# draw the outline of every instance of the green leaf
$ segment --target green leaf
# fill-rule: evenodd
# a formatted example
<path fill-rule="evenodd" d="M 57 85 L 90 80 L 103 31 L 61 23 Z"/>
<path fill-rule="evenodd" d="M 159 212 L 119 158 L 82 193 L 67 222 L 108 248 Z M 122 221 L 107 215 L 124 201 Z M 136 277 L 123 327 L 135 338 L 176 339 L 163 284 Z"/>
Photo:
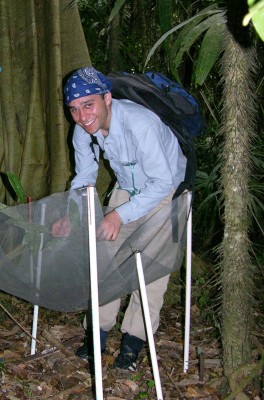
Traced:
<path fill-rule="evenodd" d="M 81 218 L 78 206 L 74 200 L 72 199 L 70 199 L 69 206 L 69 217 L 71 226 L 73 230 L 75 229 L 79 229 L 80 225 Z"/>
<path fill-rule="evenodd" d="M 203 84 L 210 72 L 213 66 L 216 62 L 222 50 L 222 42 L 223 34 L 225 27 L 225 25 L 221 23 L 217 23 L 210 27 L 205 34 L 201 45 L 195 70 L 195 83 L 201 85 Z"/>
<path fill-rule="evenodd" d="M 207 304 L 207 299 L 206 297 L 202 295 L 202 296 L 199 297 L 198 302 L 199 306 L 202 308 L 204 308 Z"/>
<path fill-rule="evenodd" d="M 249 9 L 249 13 L 244 17 L 243 22 L 242 21 L 243 26 L 247 26 L 251 19 L 254 26 L 259 35 L 264 42 L 264 0 L 258 1 L 252 0 L 248 0 Z"/>
<path fill-rule="evenodd" d="M 199 15 L 201 16 L 196 17 L 193 21 L 189 22 L 178 34 L 177 38 L 171 50 L 170 55 L 170 63 L 172 70 L 172 72 L 177 82 L 181 82 L 178 74 L 177 67 L 175 69 L 174 66 L 174 62 L 178 52 L 181 48 L 183 42 L 184 43 L 185 39 L 189 34 L 205 17 L 204 15 Z M 182 59 L 180 57 L 178 67 L 180 63 L 181 63 Z"/>
<path fill-rule="evenodd" d="M 148 382 L 147 380 L 147 385 L 148 389 L 150 389 L 154 387 L 155 387 L 155 381 L 151 380 L 150 380 Z"/>
<path fill-rule="evenodd" d="M 109 17 L 108 23 L 110 24 L 115 17 L 118 13 L 124 4 L 126 0 L 116 0 L 116 1 L 112 10 Z"/>
<path fill-rule="evenodd" d="M 157 41 L 149 52 L 146 59 L 145 63 L 144 68 L 145 69 L 150 59 L 154 53 L 155 51 L 160 45 L 169 35 L 173 33 L 177 30 L 181 28 L 187 24 L 196 17 L 193 17 L 179 24 L 175 27 L 171 29 L 167 32 L 161 36 L 161 38 Z"/>
<path fill-rule="evenodd" d="M 260 2 L 262 3 L 261 8 L 257 9 L 254 13 L 252 17 L 252 21 L 255 28 L 262 40 L 264 41 L 264 1 Z"/>
<path fill-rule="evenodd" d="M 181 42 L 180 47 L 178 47 L 178 40 L 175 45 L 179 48 L 177 50 L 176 48 L 176 55 L 172 63 L 172 67 L 173 71 L 175 71 L 181 63 L 184 53 L 189 51 L 192 46 L 195 42 L 205 31 L 211 27 L 217 26 L 215 25 L 223 23 L 223 13 L 218 13 L 218 14 L 210 16 L 195 26 L 186 34 L 183 41 Z M 175 48 L 173 51 L 175 52 Z"/>
<path fill-rule="evenodd" d="M 25 196 L 23 188 L 19 179 L 16 175 L 11 172 L 8 172 L 6 173 L 9 181 L 20 203 L 25 203 L 26 196 Z"/>
<path fill-rule="evenodd" d="M 195 186 L 196 190 L 205 189 L 206 189 L 211 193 L 213 189 L 215 183 L 219 177 L 219 172 L 221 167 L 221 163 L 218 163 L 212 170 L 209 175 L 203 171 L 198 170 L 196 176 L 196 181 Z"/>
<path fill-rule="evenodd" d="M 195 16 L 192 17 L 186 20 L 174 27 L 164 34 L 161 37 L 154 45 L 149 52 L 146 59 L 144 66 L 144 71 L 150 59 L 154 53 L 155 51 L 164 40 L 170 35 L 180 29 L 194 20 L 199 20 L 202 16 L 202 19 L 206 17 L 207 15 L 211 15 L 215 13 L 219 13 L 221 11 L 216 4 L 213 4 L 203 10 Z"/>
<path fill-rule="evenodd" d="M 48 233 L 49 233 L 49 229 L 47 227 L 39 225 L 35 225 L 29 222 L 24 221 L 21 217 L 17 216 L 13 216 L 16 218 L 11 218 L 8 222 L 8 224 L 15 226 L 24 230 L 24 235 L 22 244 L 23 246 L 28 245 L 30 249 L 33 256 L 36 256 L 40 248 L 41 238 L 41 234 Z"/>
<path fill-rule="evenodd" d="M 134 383 L 135 382 L 140 379 L 142 378 L 143 374 L 141 371 L 139 374 L 138 372 L 135 376 L 131 377 L 131 379 Z"/>
<path fill-rule="evenodd" d="M 45 226 L 33 224 L 25 219 L 19 212 L 19 207 L 1 207 L 0 212 L 4 214 L 10 218 L 6 222 L 8 225 L 15 226 L 23 230 L 24 234 L 23 238 L 22 245 L 23 246 L 29 245 L 29 247 L 33 256 L 36 256 L 40 246 L 41 239 L 41 234 L 47 233 L 48 234 L 50 233 L 49 228 Z"/>

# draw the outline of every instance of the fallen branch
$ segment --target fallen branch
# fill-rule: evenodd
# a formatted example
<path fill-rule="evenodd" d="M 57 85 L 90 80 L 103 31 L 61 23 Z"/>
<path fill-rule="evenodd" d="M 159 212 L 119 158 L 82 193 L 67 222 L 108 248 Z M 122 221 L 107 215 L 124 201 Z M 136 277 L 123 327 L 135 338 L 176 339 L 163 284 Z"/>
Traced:
<path fill-rule="evenodd" d="M 27 335 L 35 340 L 36 340 L 37 343 L 42 344 L 43 344 L 42 342 L 35 338 L 33 338 L 33 336 L 18 322 L 11 314 L 3 305 L 4 304 L 0 303 L 0 306 L 2 309 L 13 321 L 14 322 L 18 325 L 23 332 L 27 334 Z"/>
<path fill-rule="evenodd" d="M 166 372 L 166 374 L 170 380 L 171 382 L 174 386 L 178 392 L 181 398 L 184 398 L 183 394 L 179 388 L 175 383 L 175 381 L 172 377 L 172 375 L 174 371 L 174 368 L 171 372 L 171 373 Z"/>
<path fill-rule="evenodd" d="M 25 364 L 45 358 L 51 356 L 60 351 L 59 349 L 49 348 L 51 349 L 44 350 L 44 352 L 38 353 L 21 358 L 20 359 L 13 362 L 13 364 L 14 364 L 18 365 L 22 363 Z"/>
<path fill-rule="evenodd" d="M 204 367 L 209 369 L 210 368 L 217 368 L 222 366 L 222 363 L 220 359 L 214 359 L 204 358 Z M 199 364 L 199 360 L 195 359 L 197 360 L 190 360 L 190 365 L 194 365 Z"/>
<path fill-rule="evenodd" d="M 55 347 L 60 350 L 63 354 L 70 357 L 75 355 L 72 351 L 68 349 L 59 341 L 48 332 L 48 331 L 45 330 L 42 332 L 42 336 L 50 343 Z"/>
<path fill-rule="evenodd" d="M 49 357 L 63 350 L 64 354 L 68 351 L 70 357 L 74 356 L 76 357 L 74 353 L 69 350 L 67 350 L 65 346 L 69 344 L 74 343 L 76 341 L 76 337 L 66 341 L 62 344 L 59 342 L 53 337 L 48 333 L 44 331 L 44 335 L 43 335 L 48 342 L 54 345 L 54 347 L 47 349 L 43 350 L 41 353 L 37 353 L 33 355 L 26 356 L 17 360 L 13 362 L 13 364 L 18 365 L 22 363 L 24 364 L 39 360 L 44 358 Z M 85 364 L 87 363 L 81 359 L 77 358 L 79 359 L 77 360 L 81 362 Z M 55 345 L 56 342 L 56 347 Z M 61 348 L 58 347 L 60 346 Z"/>
<path fill-rule="evenodd" d="M 79 361 L 77 362 L 80 363 L 87 365 L 87 363 L 83 360 L 81 358 L 77 357 L 73 351 L 68 349 L 59 341 L 51 335 L 48 331 L 44 330 L 42 333 L 42 336 L 57 349 L 59 349 L 63 355 L 64 354 L 67 358 L 68 357 Z"/>

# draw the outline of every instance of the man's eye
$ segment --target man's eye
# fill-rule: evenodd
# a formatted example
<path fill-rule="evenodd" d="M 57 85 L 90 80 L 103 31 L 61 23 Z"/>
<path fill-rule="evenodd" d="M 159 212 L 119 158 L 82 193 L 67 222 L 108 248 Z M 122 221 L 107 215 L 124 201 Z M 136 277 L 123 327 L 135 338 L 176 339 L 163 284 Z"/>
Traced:
<path fill-rule="evenodd" d="M 93 105 L 90 103 L 88 104 L 87 105 L 86 103 L 85 108 L 89 108 Z"/>

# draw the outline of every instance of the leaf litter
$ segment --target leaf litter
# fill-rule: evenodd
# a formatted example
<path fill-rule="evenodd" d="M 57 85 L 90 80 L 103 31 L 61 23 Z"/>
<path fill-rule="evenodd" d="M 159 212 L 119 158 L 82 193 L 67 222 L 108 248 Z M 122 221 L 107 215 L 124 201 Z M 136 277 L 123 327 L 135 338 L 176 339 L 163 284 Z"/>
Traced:
<path fill-rule="evenodd" d="M 12 317 L 0 311 L 0 400 L 50 399 L 55 400 L 65 399 L 74 400 L 95 399 L 94 379 L 90 365 L 75 356 L 75 351 L 82 343 L 84 332 L 82 325 L 83 313 L 59 313 L 44 309 L 39 310 L 37 342 L 37 350 L 35 355 L 30 355 L 31 337 L 26 333 L 31 331 L 33 306 L 12 296 L 1 293 L 1 303 L 7 306 Z M 223 400 L 228 394 L 228 388 L 223 374 L 220 338 L 211 320 L 205 318 L 197 304 L 193 303 L 191 309 L 191 322 L 189 364 L 187 372 L 183 372 L 184 319 L 184 307 L 176 293 L 178 289 L 171 285 L 167 293 L 161 315 L 160 326 L 154 338 L 162 390 L 164 400 L 179 399 Z M 112 368 L 114 359 L 118 353 L 121 336 L 118 325 L 110 332 L 107 344 L 107 353 L 102 356 L 102 368 L 104 399 L 111 400 L 156 399 L 155 383 L 152 371 L 151 361 L 147 345 L 139 355 L 137 371 L 133 373 Z M 248 399 L 259 400 L 263 398 L 258 385 L 249 384 L 246 388 Z"/>

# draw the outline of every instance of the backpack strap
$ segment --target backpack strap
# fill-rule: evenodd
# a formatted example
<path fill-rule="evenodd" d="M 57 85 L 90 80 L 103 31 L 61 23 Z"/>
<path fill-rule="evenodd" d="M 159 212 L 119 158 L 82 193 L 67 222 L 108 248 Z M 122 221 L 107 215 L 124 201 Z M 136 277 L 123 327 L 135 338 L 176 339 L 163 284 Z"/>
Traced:
<path fill-rule="evenodd" d="M 186 190 L 193 192 L 194 192 L 195 184 L 195 179 L 197 167 L 196 161 L 195 152 L 193 148 L 189 148 L 188 150 L 186 167 L 184 179 L 177 188 L 173 196 L 173 200 L 179 196 Z"/>
<path fill-rule="evenodd" d="M 94 155 L 94 159 L 97 164 L 99 164 L 98 160 L 97 160 L 95 152 L 94 145 L 98 145 L 100 147 L 96 136 L 92 135 L 90 135 L 91 139 L 90 146 L 92 151 Z"/>

